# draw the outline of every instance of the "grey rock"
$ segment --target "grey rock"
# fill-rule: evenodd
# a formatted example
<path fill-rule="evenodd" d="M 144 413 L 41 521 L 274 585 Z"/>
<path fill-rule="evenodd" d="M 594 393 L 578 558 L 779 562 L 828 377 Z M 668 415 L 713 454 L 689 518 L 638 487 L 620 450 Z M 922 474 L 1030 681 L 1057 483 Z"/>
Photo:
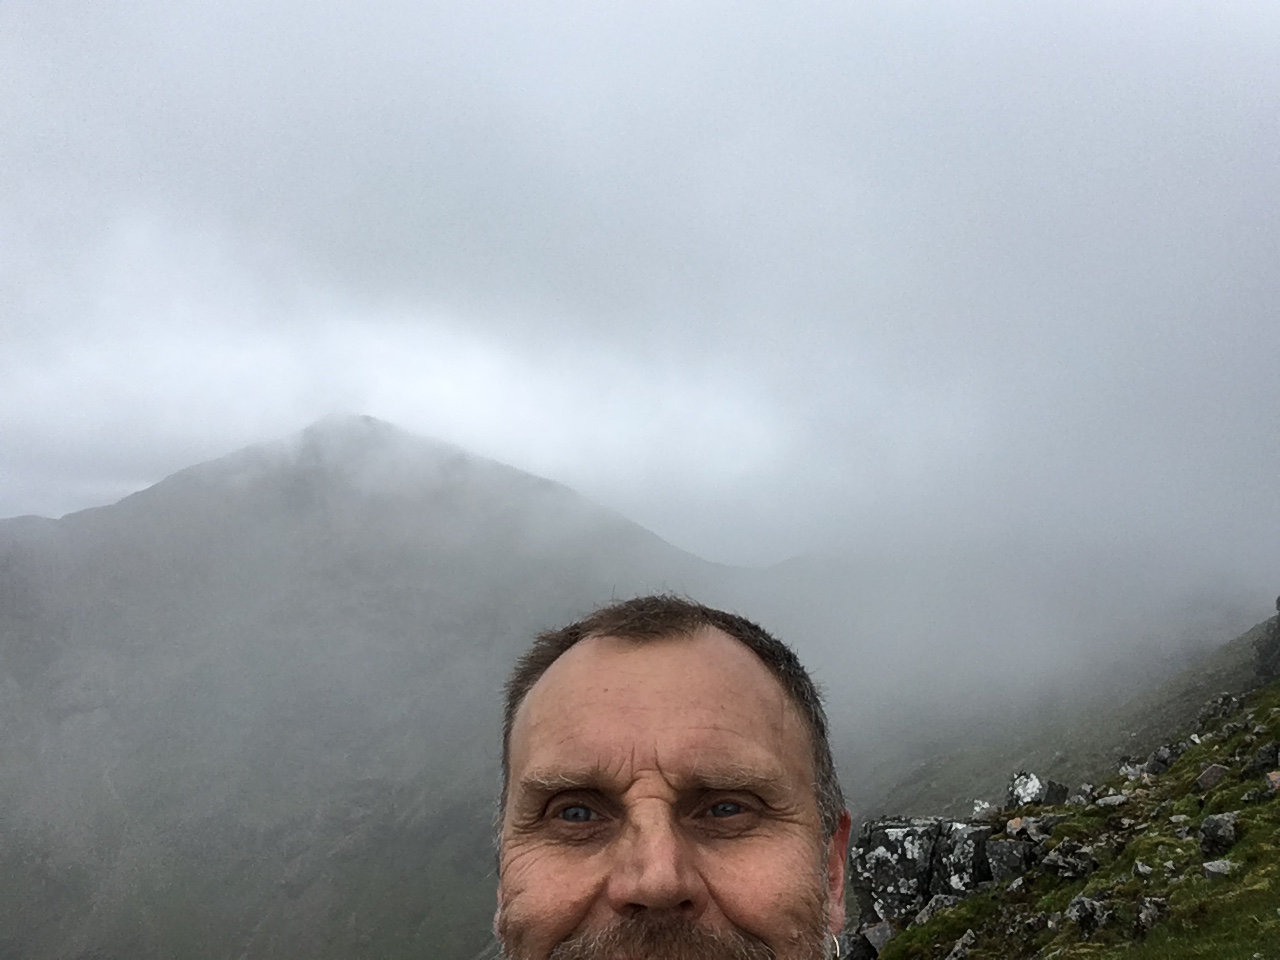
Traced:
<path fill-rule="evenodd" d="M 994 829 L 991 825 L 959 822 L 943 822 L 940 827 L 938 841 L 934 851 L 929 887 L 929 894 L 963 895 L 973 891 L 983 882 L 992 879 L 985 847 Z"/>
<path fill-rule="evenodd" d="M 923 910 L 914 919 L 914 924 L 925 924 L 938 913 L 951 908 L 960 903 L 962 898 L 943 894 L 935 894 Z"/>
<path fill-rule="evenodd" d="M 1135 925 L 1137 934 L 1141 937 L 1150 932 L 1168 912 L 1168 901 L 1163 898 L 1144 898 L 1139 901 Z"/>
<path fill-rule="evenodd" d="M 886 920 L 863 928 L 861 933 L 875 951 L 877 956 L 882 952 L 886 944 L 896 935 L 896 931 L 891 923 Z"/>
<path fill-rule="evenodd" d="M 1080 879 L 1086 877 L 1098 868 L 1098 863 L 1092 854 L 1092 850 L 1070 841 L 1064 841 L 1046 855 L 1041 864 L 1044 869 L 1064 879 Z"/>
<path fill-rule="evenodd" d="M 1006 883 L 1015 878 L 1023 876 L 1032 866 L 1036 847 L 1032 842 L 1015 839 L 987 840 L 986 851 L 990 870 L 993 879 L 1000 883 Z"/>
<path fill-rule="evenodd" d="M 1217 763 L 1208 765 L 1197 778 L 1196 785 L 1197 789 L 1203 792 L 1211 789 L 1219 784 L 1230 772 L 1229 768 Z"/>
<path fill-rule="evenodd" d="M 1201 728 L 1214 720 L 1228 716 L 1238 710 L 1240 703 L 1236 698 L 1228 693 L 1223 693 L 1207 702 L 1201 709 L 1198 715 L 1198 722 Z"/>
<path fill-rule="evenodd" d="M 1133 871 L 1133 876 L 1143 878 L 1151 876 L 1154 871 L 1152 867 L 1144 862 L 1136 860 L 1134 864 Z"/>
<path fill-rule="evenodd" d="M 1232 861 L 1224 859 L 1205 862 L 1202 868 L 1204 876 L 1210 880 L 1222 879 L 1228 877 L 1235 870 L 1235 865 Z"/>
<path fill-rule="evenodd" d="M 935 895 L 960 896 L 969 894 L 991 878 L 985 846 L 994 829 L 991 825 L 929 818 L 886 818 L 866 823 L 850 853 L 850 885 L 858 906 L 860 923 L 867 925 L 886 920 L 902 926 L 916 916 Z"/>
<path fill-rule="evenodd" d="M 1006 792 L 1006 809 L 1012 809 L 1031 804 L 1038 804 L 1051 806 L 1065 803 L 1070 792 L 1066 785 L 1047 779 L 1043 779 L 1032 773 L 1021 771 L 1011 779 Z"/>
<path fill-rule="evenodd" d="M 1237 837 L 1236 825 L 1238 816 L 1234 813 L 1224 813 L 1205 817 L 1200 826 L 1199 834 L 1201 851 L 1206 858 L 1216 858 L 1229 851 L 1236 841 Z"/>
<path fill-rule="evenodd" d="M 1117 794 L 1099 798 L 1094 802 L 1100 807 L 1109 808 L 1113 808 L 1125 805 L 1129 802 L 1129 798 L 1122 794 Z"/>
<path fill-rule="evenodd" d="M 860 933 L 851 933 L 847 932 L 840 937 L 841 948 L 840 957 L 844 960 L 876 960 L 878 952 L 868 939 Z"/>
<path fill-rule="evenodd" d="M 969 954 L 969 950 L 977 943 L 977 937 L 973 930 L 969 929 L 955 943 L 952 949 L 947 955 L 946 960 L 966 960 Z"/>
<path fill-rule="evenodd" d="M 930 896 L 933 860 L 943 821 L 932 818 L 885 818 L 865 823 L 850 853 L 850 885 L 859 908 L 861 923 L 872 925 L 884 920 L 902 922 L 921 911 Z"/>
<path fill-rule="evenodd" d="M 1090 935 L 1107 924 L 1111 918 L 1111 913 L 1101 902 L 1082 896 L 1078 896 L 1070 902 L 1065 912 L 1066 916 L 1078 926 L 1083 934 Z"/>
<path fill-rule="evenodd" d="M 1280 748 L 1274 740 L 1265 743 L 1258 748 L 1248 768 L 1248 772 L 1252 775 L 1260 775 L 1270 770 L 1275 769 L 1280 765 Z"/>
<path fill-rule="evenodd" d="M 1149 756 L 1144 767 L 1145 772 L 1153 776 L 1163 774 L 1176 762 L 1182 751 L 1177 745 L 1171 744 L 1159 747 Z"/>

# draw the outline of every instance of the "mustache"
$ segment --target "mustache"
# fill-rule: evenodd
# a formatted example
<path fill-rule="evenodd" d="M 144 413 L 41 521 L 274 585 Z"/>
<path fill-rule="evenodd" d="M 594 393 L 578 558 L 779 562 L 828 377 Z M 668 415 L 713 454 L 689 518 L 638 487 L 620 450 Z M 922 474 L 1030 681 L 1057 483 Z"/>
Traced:
<path fill-rule="evenodd" d="M 737 931 L 720 932 L 706 929 L 684 919 L 669 916 L 652 919 L 642 915 L 622 920 L 604 930 L 575 936 L 557 946 L 549 956 L 549 960 L 672 960 L 776 960 L 776 953 L 760 940 Z"/>

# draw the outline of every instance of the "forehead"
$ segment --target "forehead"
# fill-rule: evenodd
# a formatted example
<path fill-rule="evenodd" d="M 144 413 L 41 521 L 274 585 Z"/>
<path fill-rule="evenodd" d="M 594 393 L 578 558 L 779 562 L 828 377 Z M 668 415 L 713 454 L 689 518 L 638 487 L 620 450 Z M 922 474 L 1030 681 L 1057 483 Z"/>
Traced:
<path fill-rule="evenodd" d="M 630 769 L 654 766 L 693 777 L 702 767 L 760 768 L 773 775 L 810 782 L 813 776 L 809 730 L 777 679 L 750 649 L 717 629 L 706 629 L 693 634 L 637 642 L 608 636 L 585 639 L 562 655 L 533 686 L 514 718 L 510 747 L 511 774 L 516 779 L 526 767 L 553 772 L 561 768 Z"/>

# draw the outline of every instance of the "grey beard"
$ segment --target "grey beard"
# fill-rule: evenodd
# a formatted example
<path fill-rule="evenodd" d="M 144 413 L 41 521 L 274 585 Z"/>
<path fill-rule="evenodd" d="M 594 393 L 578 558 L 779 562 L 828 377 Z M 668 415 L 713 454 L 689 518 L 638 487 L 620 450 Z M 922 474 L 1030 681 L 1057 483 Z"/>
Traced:
<path fill-rule="evenodd" d="M 579 934 L 559 944 L 551 953 L 548 960 L 780 960 L 774 950 L 758 939 L 736 931 L 722 933 L 708 930 L 676 916 L 665 916 L 654 920 L 643 915 L 622 920 L 605 930 L 589 934 Z M 823 930 L 814 930 L 794 946 L 797 952 L 787 954 L 785 960 L 825 960 L 831 955 L 829 938 Z"/>

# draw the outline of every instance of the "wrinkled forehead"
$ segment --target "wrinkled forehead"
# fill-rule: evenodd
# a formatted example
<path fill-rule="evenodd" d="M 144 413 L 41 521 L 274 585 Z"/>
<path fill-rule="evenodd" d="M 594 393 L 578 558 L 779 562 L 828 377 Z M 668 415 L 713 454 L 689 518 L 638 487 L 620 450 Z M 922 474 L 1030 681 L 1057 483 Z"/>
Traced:
<path fill-rule="evenodd" d="M 508 759 L 514 776 L 518 767 L 617 763 L 624 752 L 634 761 L 660 761 L 672 765 L 724 764 L 784 768 L 791 775 L 812 778 L 812 753 L 808 727 L 776 677 L 749 648 L 720 631 L 709 627 L 696 633 L 640 641 L 604 636 L 585 639 L 562 655 L 532 687 L 513 719 Z"/>

